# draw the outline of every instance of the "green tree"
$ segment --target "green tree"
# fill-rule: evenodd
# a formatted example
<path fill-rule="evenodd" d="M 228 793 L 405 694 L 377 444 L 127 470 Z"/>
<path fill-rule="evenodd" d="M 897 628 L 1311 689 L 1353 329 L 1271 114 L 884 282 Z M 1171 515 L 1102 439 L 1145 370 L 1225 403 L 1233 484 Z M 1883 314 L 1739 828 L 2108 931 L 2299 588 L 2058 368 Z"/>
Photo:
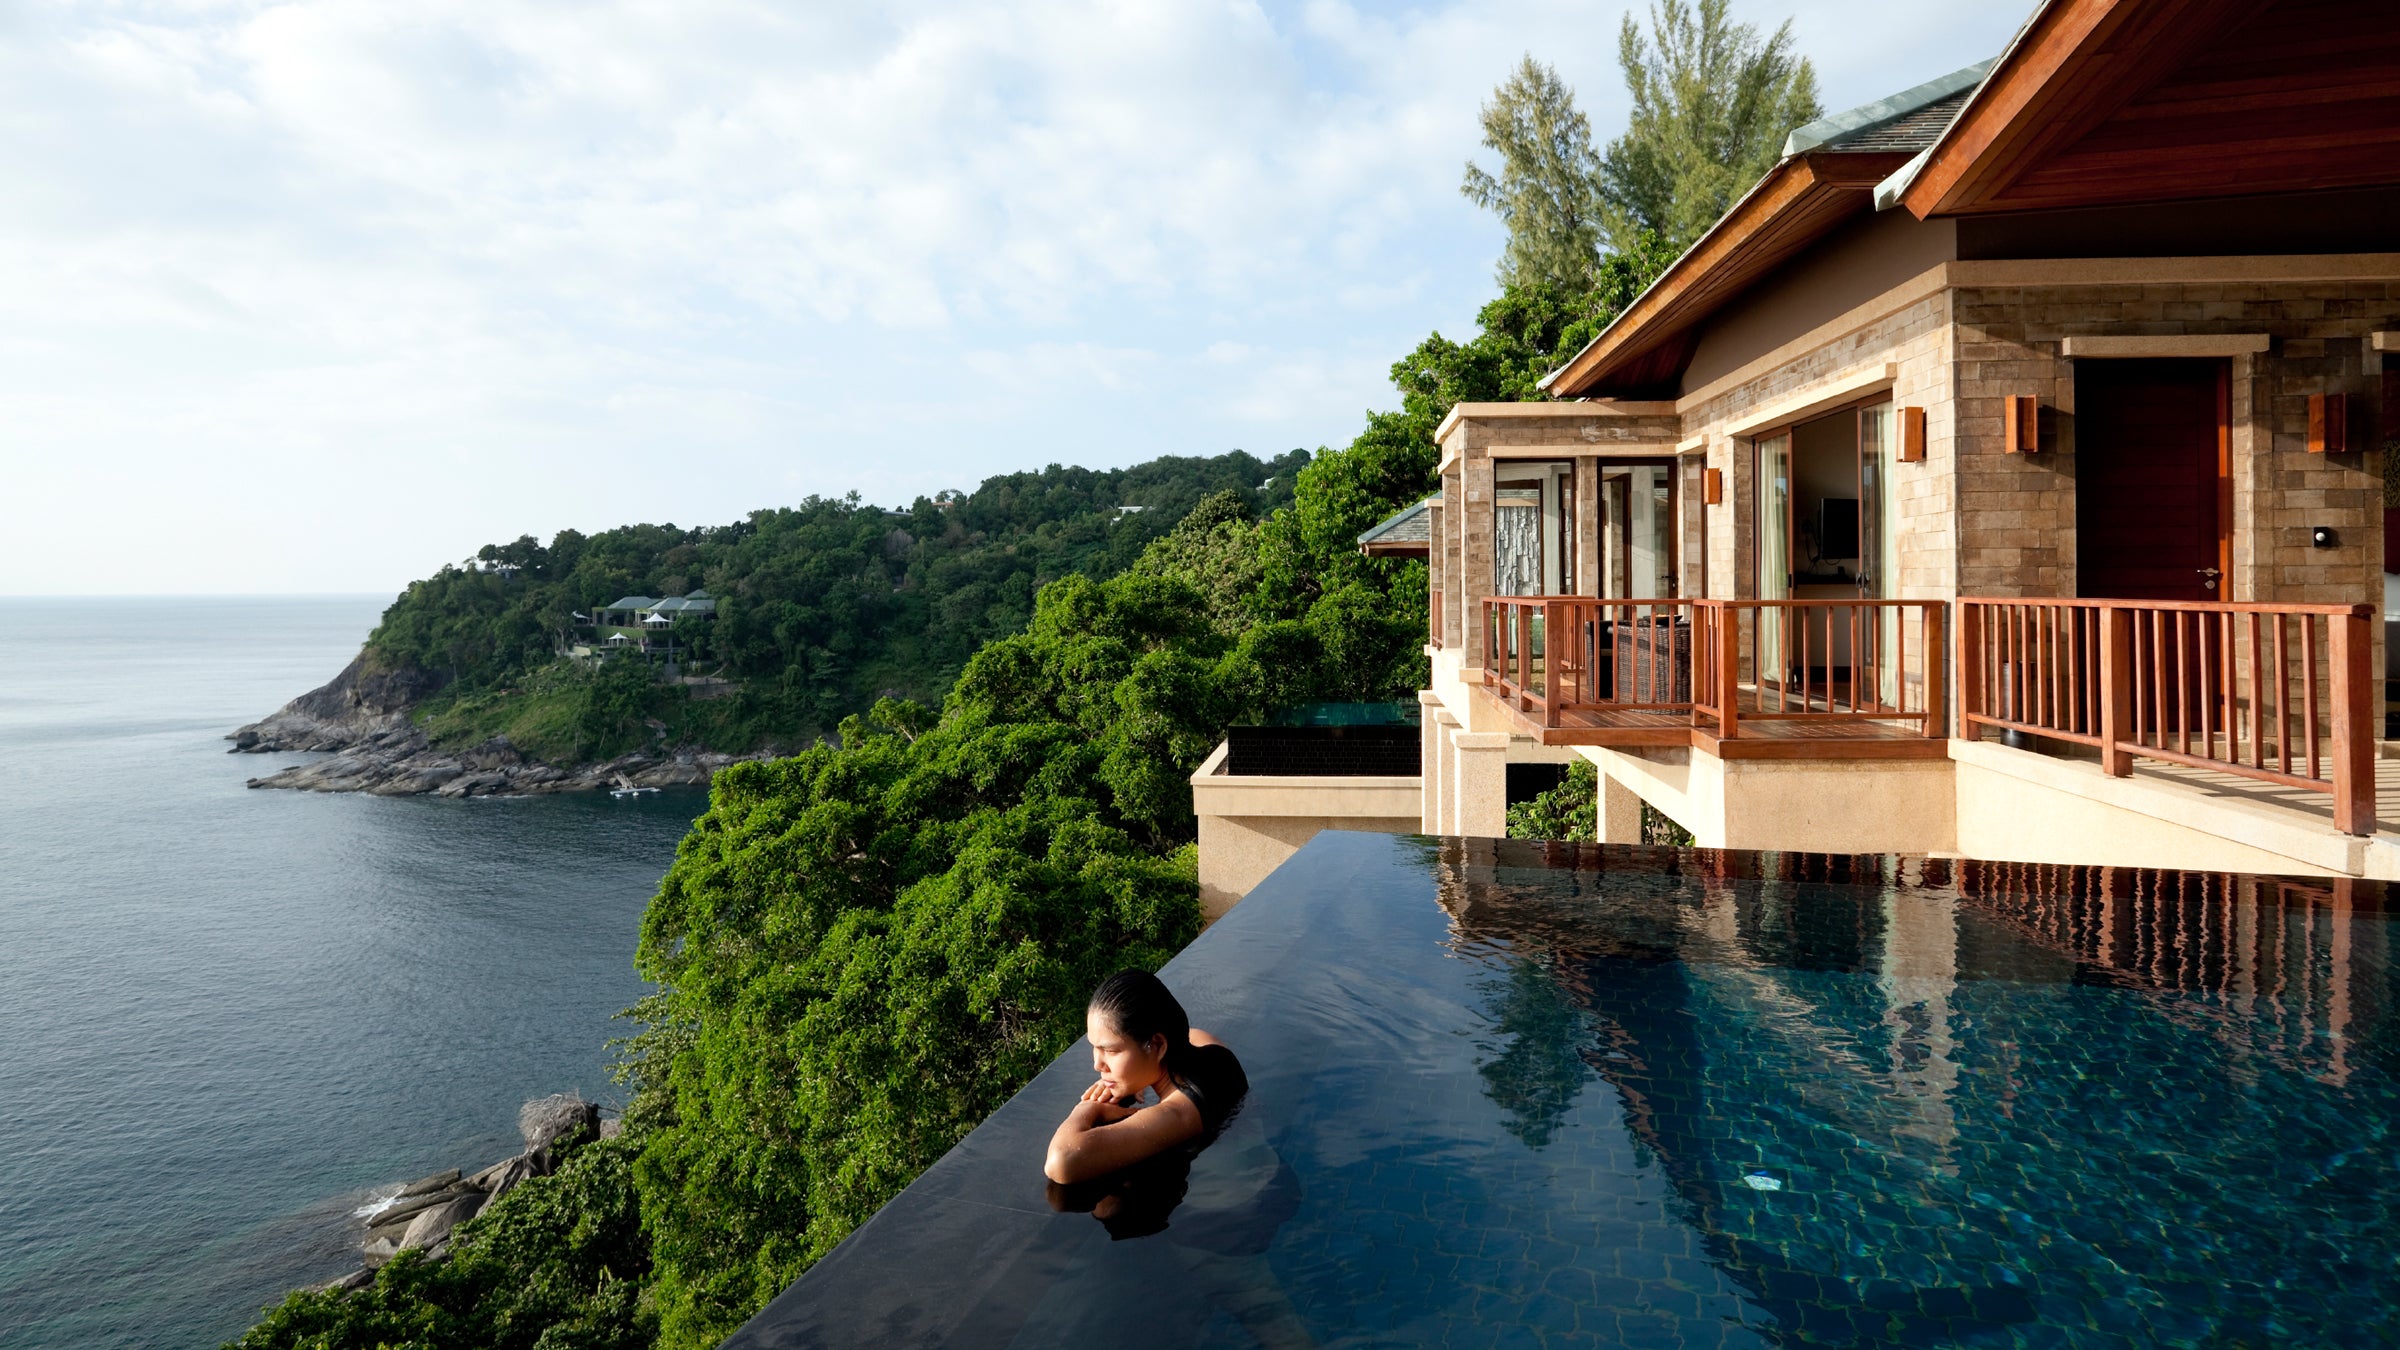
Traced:
<path fill-rule="evenodd" d="M 631 1119 L 625 1136 L 563 1149 L 554 1173 L 522 1182 L 453 1234 L 449 1259 L 436 1263 L 411 1250 L 380 1269 L 371 1285 L 354 1293 L 299 1291 L 274 1308 L 230 1350 L 646 1350 L 654 1341 L 657 1319 L 640 1298 L 651 1266 L 632 1171 L 645 1132 Z"/>
<path fill-rule="evenodd" d="M 935 703 L 981 643 L 1023 628 L 1039 587 L 1071 572 L 1105 578 L 1131 565 L 1205 496 L 1229 497 L 1251 519 L 1290 502 L 1306 450 L 1268 460 L 1238 451 L 1210 458 L 1164 457 L 1118 471 L 1057 467 L 989 478 L 973 492 L 920 499 L 903 511 L 818 496 L 721 526 L 628 525 L 589 536 L 562 530 L 547 547 L 529 537 L 480 549 L 476 565 L 448 567 L 410 586 L 389 608 L 367 644 L 377 669 L 415 673 L 436 690 L 421 706 L 429 730 L 445 743 L 473 743 L 500 734 L 536 757 L 591 760 L 653 742 L 656 721 L 670 743 L 733 751 L 812 742 L 888 693 Z M 560 656 L 595 609 L 627 594 L 682 595 L 703 586 L 717 599 L 716 617 L 679 619 L 674 630 L 687 660 L 737 683 L 734 698 L 695 704 L 626 685 L 648 672 L 637 663 L 594 682 Z"/>
<path fill-rule="evenodd" d="M 1577 292 L 1591 287 L 1600 251 L 1606 206 L 1600 179 L 1601 162 L 1594 149 L 1588 120 L 1575 106 L 1572 91 L 1551 68 L 1528 55 L 1479 111 L 1484 145 L 1500 157 L 1497 175 L 1469 161 L 1460 190 L 1467 198 L 1497 214 L 1508 230 L 1508 241 L 1496 272 L 1504 289 L 1543 285 Z"/>
<path fill-rule="evenodd" d="M 1566 775 L 1558 785 L 1529 800 L 1508 807 L 1505 830 L 1510 838 L 1589 841 L 1597 837 L 1598 776 L 1591 762 L 1579 758 L 1570 762 Z"/>
<path fill-rule="evenodd" d="M 1652 0 L 1648 37 L 1629 13 L 1622 22 L 1619 57 L 1632 103 L 1627 132 L 1609 144 L 1598 173 L 1608 208 L 1607 234 L 1615 248 L 1623 249 L 1644 232 L 1655 233 L 1678 253 L 1703 233 L 1775 163 L 1789 131 L 1820 116 L 1813 65 L 1793 51 L 1789 20 L 1763 39 L 1754 25 L 1729 22 L 1726 0 Z"/>

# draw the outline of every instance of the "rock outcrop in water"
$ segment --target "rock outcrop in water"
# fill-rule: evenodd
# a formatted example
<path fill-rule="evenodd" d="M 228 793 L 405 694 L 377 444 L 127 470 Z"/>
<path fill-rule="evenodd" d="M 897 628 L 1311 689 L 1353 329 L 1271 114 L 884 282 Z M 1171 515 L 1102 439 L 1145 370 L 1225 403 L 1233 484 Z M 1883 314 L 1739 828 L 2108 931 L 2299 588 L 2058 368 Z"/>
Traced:
<path fill-rule="evenodd" d="M 605 762 L 561 768 L 530 757 L 500 736 L 471 747 L 436 747 L 411 718 L 416 706 L 448 683 L 442 676 L 419 670 L 388 671 L 374 667 L 364 651 L 329 684 L 295 699 L 267 718 L 229 733 L 233 753 L 312 752 L 329 757 L 248 780 L 248 787 L 396 795 L 514 795 L 638 787 L 705 786 L 716 770 L 745 757 L 704 751 L 638 752 Z"/>
<path fill-rule="evenodd" d="M 442 675 L 411 667 L 392 671 L 372 662 L 364 649 L 342 672 L 323 686 L 291 701 L 274 714 L 229 734 L 235 752 L 344 751 L 414 731 L 409 719 L 413 708 L 449 683 Z"/>
<path fill-rule="evenodd" d="M 550 1174 L 556 1148 L 612 1134 L 617 1121 L 600 1121 L 598 1106 L 574 1094 L 560 1094 L 526 1103 L 518 1119 L 525 1150 L 468 1177 L 455 1168 L 414 1181 L 400 1188 L 369 1215 L 361 1246 L 362 1268 L 319 1287 L 330 1290 L 353 1290 L 371 1283 L 374 1271 L 405 1250 L 423 1250 L 431 1260 L 447 1257 L 453 1231 L 524 1180 Z"/>

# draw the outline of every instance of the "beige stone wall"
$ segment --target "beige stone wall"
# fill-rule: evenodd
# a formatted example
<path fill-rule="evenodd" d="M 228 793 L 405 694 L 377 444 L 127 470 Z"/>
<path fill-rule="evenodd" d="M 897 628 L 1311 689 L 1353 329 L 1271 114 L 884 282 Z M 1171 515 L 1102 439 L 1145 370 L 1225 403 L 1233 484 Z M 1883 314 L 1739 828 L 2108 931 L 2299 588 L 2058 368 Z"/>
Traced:
<path fill-rule="evenodd" d="M 1483 643 L 1479 601 L 1489 593 L 1493 577 L 1493 452 L 1537 450 L 1576 464 L 1578 569 L 1572 589 L 1585 595 L 1597 590 L 1598 501 L 1596 463 L 1605 458 L 1674 456 L 1678 417 L 1664 405 L 1643 405 L 1631 412 L 1604 405 L 1561 404 L 1467 405 L 1447 423 L 1441 438 L 1443 510 L 1439 519 L 1445 648 L 1459 651 L 1470 668 L 1481 664 Z"/>
<path fill-rule="evenodd" d="M 1464 471 L 1462 466 L 1454 465 L 1442 473 L 1443 509 L 1436 514 L 1435 523 L 1439 531 L 1434 542 L 1441 561 L 1443 584 L 1441 641 L 1446 650 L 1460 651 L 1467 635 L 1463 615 L 1471 585 L 1465 577 L 1463 555 L 1463 530 L 1466 513 L 1463 506 Z"/>
<path fill-rule="evenodd" d="M 1957 828 L 1951 761 L 1944 759 L 1872 761 L 1848 760 L 1807 761 L 1725 760 L 1692 749 L 1617 750 L 1579 747 L 1577 753 L 1594 764 L 1604 780 L 1648 803 L 1694 835 L 1698 846 L 1830 852 L 1946 852 L 1954 849 Z"/>
<path fill-rule="evenodd" d="M 1951 413 L 1953 375 L 1948 293 L 1937 291 L 1758 375 L 1686 404 L 1683 436 L 1706 438 L 1706 464 L 1724 474 L 1725 503 L 1707 510 L 1705 563 L 1708 594 L 1721 598 L 1751 598 L 1757 594 L 1757 563 L 1753 525 L 1757 508 L 1756 464 L 1751 436 L 1733 436 L 1727 430 L 1760 410 L 1886 364 L 1896 367 L 1890 395 L 1896 405 L 1928 409 L 1927 453 L 1923 463 L 1894 465 L 1893 500 L 1901 511 L 1897 598 L 1944 598 L 1955 589 L 1954 430 Z"/>
<path fill-rule="evenodd" d="M 1394 834 L 1414 834 L 1421 828 L 1418 816 L 1364 817 L 1334 816 L 1203 816 L 1198 817 L 1199 895 L 1204 921 L 1213 922 L 1324 829 Z"/>
<path fill-rule="evenodd" d="M 2266 334 L 2268 352 L 2231 358 L 2232 563 L 2228 599 L 2304 603 L 2380 603 L 2382 456 L 2373 452 L 2314 457 L 2306 451 L 2308 397 L 2321 392 L 2373 395 L 2379 376 L 2367 334 L 2400 323 L 2400 282 L 2313 283 L 2261 282 L 1962 288 L 1957 296 L 1960 551 L 1958 591 L 1969 595 L 2077 594 L 2073 362 L 2063 355 L 2063 339 L 2088 335 L 2159 337 Z M 2040 453 L 2028 456 L 2001 453 L 2001 397 L 2034 393 L 2043 407 Z M 2341 543 L 2331 550 L 2311 547 L 2311 530 L 2317 524 L 2334 526 Z"/>
<path fill-rule="evenodd" d="M 1497 448 L 1560 447 L 1562 458 L 1581 453 L 1634 454 L 1649 452 L 1672 454 L 1680 420 L 1672 410 L 1631 414 L 1602 410 L 1605 405 L 1558 404 L 1540 405 L 1561 410 L 1555 415 L 1467 416 L 1452 433 L 1454 440 L 1445 443 L 1445 452 L 1454 444 L 1464 453 Z"/>
<path fill-rule="evenodd" d="M 1459 572 L 1455 573 L 1461 592 L 1458 607 L 1463 634 L 1460 647 L 1470 668 L 1480 667 L 1485 655 L 1479 600 L 1491 590 L 1495 573 L 1493 504 L 1494 480 L 1492 460 L 1472 455 L 1461 462 L 1459 472 L 1463 490 L 1459 526 L 1461 545 Z"/>

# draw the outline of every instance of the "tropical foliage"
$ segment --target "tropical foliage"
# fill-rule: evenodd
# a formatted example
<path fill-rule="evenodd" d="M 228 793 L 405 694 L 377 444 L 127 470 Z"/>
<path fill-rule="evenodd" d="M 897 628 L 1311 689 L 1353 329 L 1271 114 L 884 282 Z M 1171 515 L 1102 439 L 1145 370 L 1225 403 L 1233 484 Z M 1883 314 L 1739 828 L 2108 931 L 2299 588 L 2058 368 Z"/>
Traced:
<path fill-rule="evenodd" d="M 422 707 L 430 730 L 443 741 L 506 735 L 522 749 L 551 760 L 606 758 L 652 738 L 652 723 L 672 742 L 731 751 L 804 744 L 887 695 L 935 701 L 983 641 L 1023 628 L 1040 585 L 1071 573 L 1104 578 L 1125 569 L 1205 495 L 1231 492 L 1251 514 L 1287 505 L 1308 452 L 1298 450 L 1269 461 L 1238 451 L 1210 458 L 1163 458 L 1114 472 L 1058 467 L 991 478 L 970 494 L 920 498 L 904 511 L 818 496 L 723 526 L 636 525 L 483 547 L 474 567 L 449 566 L 409 587 L 386 611 L 367 646 L 378 663 L 433 671 L 447 686 Z M 700 666 L 737 682 L 733 698 L 694 704 L 681 688 L 620 673 L 613 679 L 557 656 L 572 639 L 591 635 L 577 620 L 626 595 L 681 596 L 702 587 L 718 601 L 715 618 L 678 623 Z"/>
<path fill-rule="evenodd" d="M 1813 65 L 1794 51 L 1789 20 L 1763 38 L 1754 25 L 1731 23 L 1726 0 L 1652 0 L 1648 35 L 1629 13 L 1622 21 L 1619 57 L 1632 104 L 1627 130 L 1607 147 L 1598 175 L 1612 246 L 1629 251 L 1644 236 L 1657 236 L 1678 252 L 1700 236 L 1777 162 L 1789 132 L 1821 116 Z"/>

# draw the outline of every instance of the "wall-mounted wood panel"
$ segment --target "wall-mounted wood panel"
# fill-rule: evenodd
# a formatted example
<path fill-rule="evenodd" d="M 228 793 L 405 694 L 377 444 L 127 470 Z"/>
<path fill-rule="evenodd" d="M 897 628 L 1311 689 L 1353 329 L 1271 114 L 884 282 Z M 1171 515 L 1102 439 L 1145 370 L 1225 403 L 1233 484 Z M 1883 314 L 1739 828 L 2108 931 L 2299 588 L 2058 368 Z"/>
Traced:
<path fill-rule="evenodd" d="M 2345 453 L 2360 447 L 2352 445 L 2352 398 L 2344 393 L 2321 393 L 2309 396 L 2309 430 L 2308 449 L 2312 454 Z"/>
<path fill-rule="evenodd" d="M 1899 411 L 1900 433 L 1897 458 L 1902 463 L 1916 463 L 1924 461 L 1926 447 L 1926 409 L 1922 407 L 1902 407 Z"/>
<path fill-rule="evenodd" d="M 2035 395 L 2007 396 L 2002 400 L 2003 422 L 2003 449 L 2008 453 L 2034 453 L 2038 451 L 2038 403 Z"/>

